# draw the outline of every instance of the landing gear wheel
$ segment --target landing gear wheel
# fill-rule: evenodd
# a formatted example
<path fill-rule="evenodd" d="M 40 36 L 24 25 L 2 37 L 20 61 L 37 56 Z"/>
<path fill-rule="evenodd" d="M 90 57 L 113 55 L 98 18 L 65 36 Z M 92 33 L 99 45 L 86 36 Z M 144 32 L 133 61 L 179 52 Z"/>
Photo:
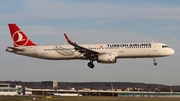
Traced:
<path fill-rule="evenodd" d="M 157 63 L 155 61 L 154 66 L 157 66 Z"/>
<path fill-rule="evenodd" d="M 94 68 L 94 66 L 93 62 L 89 62 L 87 65 L 89 66 L 87 67 Z"/>
<path fill-rule="evenodd" d="M 153 58 L 154 64 L 154 66 L 157 66 L 156 57 Z"/>

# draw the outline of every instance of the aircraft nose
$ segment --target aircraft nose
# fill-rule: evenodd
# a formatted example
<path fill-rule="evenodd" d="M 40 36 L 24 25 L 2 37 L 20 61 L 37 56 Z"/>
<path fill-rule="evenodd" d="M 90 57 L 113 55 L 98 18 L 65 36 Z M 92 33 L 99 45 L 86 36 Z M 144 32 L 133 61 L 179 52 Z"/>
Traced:
<path fill-rule="evenodd" d="M 170 53 L 171 55 L 175 53 L 176 52 L 172 49 L 171 48 Z"/>

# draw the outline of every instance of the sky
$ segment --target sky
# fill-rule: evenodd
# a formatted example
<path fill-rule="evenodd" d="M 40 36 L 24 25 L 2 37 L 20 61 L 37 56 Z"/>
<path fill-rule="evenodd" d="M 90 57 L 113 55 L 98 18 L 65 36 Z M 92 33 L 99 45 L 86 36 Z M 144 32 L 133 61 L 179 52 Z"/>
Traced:
<path fill-rule="evenodd" d="M 45 81 L 45 80 L 49 81 L 56 80 L 60 82 L 134 82 L 151 83 L 169 85 L 180 85 L 179 76 L 180 78 L 180 49 L 179 45 L 180 41 L 180 0 L 111 0 L 39 0 L 18 0 L 14 1 L 10 0 L 0 0 L 0 77 L 0 81 Z M 152 58 L 130 59 L 118 59 L 117 64 L 100 64 L 94 61 L 95 67 L 93 70 L 86 66 L 89 61 L 85 60 L 45 60 L 27 57 L 6 52 L 5 50 L 7 46 L 13 46 L 9 31 L 8 24 L 10 23 L 16 23 L 34 43 L 41 44 L 67 44 L 63 34 L 64 32 L 74 41 L 79 44 L 84 43 L 117 43 L 124 42 L 122 43 L 131 42 L 150 42 L 152 41 L 165 43 L 166 44 L 175 50 L 175 54 L 171 56 L 156 59 L 158 64 L 155 68 Z"/>

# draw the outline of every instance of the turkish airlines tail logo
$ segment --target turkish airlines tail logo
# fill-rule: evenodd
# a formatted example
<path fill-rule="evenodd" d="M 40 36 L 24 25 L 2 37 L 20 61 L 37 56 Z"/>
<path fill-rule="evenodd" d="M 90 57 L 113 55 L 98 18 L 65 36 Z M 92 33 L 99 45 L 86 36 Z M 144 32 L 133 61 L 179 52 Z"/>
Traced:
<path fill-rule="evenodd" d="M 10 31 L 14 46 L 14 47 L 25 46 L 32 46 L 37 45 L 35 44 L 23 33 L 21 29 L 20 30 L 16 24 L 8 24 L 9 26 Z"/>

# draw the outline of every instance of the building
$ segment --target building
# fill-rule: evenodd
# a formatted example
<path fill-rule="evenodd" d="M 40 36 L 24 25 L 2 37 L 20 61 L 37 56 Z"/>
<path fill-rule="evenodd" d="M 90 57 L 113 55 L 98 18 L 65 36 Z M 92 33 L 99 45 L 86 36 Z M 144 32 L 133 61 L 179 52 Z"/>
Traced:
<path fill-rule="evenodd" d="M 42 84 L 43 88 L 53 88 L 54 89 L 58 87 L 58 81 L 54 80 L 55 81 L 42 81 Z"/>
<path fill-rule="evenodd" d="M 110 96 L 127 97 L 180 97 L 180 92 L 159 92 L 143 91 L 124 91 L 118 90 L 114 91 L 110 90 L 96 90 L 86 89 L 86 88 L 81 90 L 69 89 L 71 90 L 57 89 L 39 89 L 25 88 L 25 95 L 47 95 L 64 96 Z"/>
<path fill-rule="evenodd" d="M 10 87 L 10 84 L 0 83 L 0 96 L 9 96 L 22 95 L 22 87 L 19 85 L 14 86 L 16 87 Z"/>
<path fill-rule="evenodd" d="M 141 91 L 121 91 L 123 92 L 119 92 L 118 95 L 120 97 L 180 97 L 180 92 L 153 92 L 145 91 L 147 92 Z"/>
<path fill-rule="evenodd" d="M 113 91 L 97 90 L 93 90 L 87 89 L 79 90 L 71 89 L 67 90 L 61 89 L 37 89 L 27 88 L 26 86 L 25 91 L 25 95 L 49 95 L 64 96 L 117 96 L 117 95 L 119 91 Z"/>

